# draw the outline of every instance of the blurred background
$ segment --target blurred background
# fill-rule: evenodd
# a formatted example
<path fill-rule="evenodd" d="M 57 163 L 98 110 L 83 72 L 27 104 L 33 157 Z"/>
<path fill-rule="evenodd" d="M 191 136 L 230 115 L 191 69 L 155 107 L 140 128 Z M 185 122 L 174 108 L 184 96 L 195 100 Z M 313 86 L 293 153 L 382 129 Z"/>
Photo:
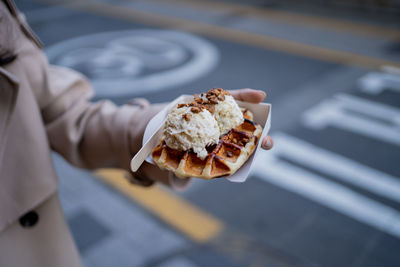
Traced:
<path fill-rule="evenodd" d="M 264 90 L 273 106 L 271 134 L 275 141 L 274 150 L 258 154 L 252 174 L 245 183 L 231 183 L 223 179 L 209 181 L 197 180 L 184 192 L 174 192 L 162 186 L 145 189 L 125 184 L 122 171 L 107 169 L 89 172 L 73 168 L 55 153 L 54 159 L 61 183 L 59 191 L 69 225 L 86 266 L 160 266 L 164 267 L 205 266 L 400 266 L 400 0 L 251 0 L 247 1 L 231 0 L 135 0 L 74 0 L 17 0 L 17 5 L 25 14 L 30 25 L 44 43 L 46 53 L 53 64 L 68 66 L 84 73 L 93 83 L 96 93 L 95 99 L 110 99 L 119 105 L 134 97 L 143 97 L 153 102 L 168 102 L 183 94 L 199 93 L 214 87 L 230 89 L 248 87 Z"/>

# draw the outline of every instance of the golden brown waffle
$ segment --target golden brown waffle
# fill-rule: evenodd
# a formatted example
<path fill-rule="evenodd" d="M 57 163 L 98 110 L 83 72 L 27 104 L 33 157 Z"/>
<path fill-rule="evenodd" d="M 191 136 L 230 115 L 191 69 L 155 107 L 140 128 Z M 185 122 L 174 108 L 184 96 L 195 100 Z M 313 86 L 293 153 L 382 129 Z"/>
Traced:
<path fill-rule="evenodd" d="M 262 126 L 253 122 L 253 116 L 250 111 L 241 109 L 245 119 L 243 123 L 237 127 L 232 129 L 226 134 L 220 137 L 218 144 L 211 146 L 207 148 L 208 153 L 207 157 L 203 160 L 197 157 L 195 153 L 191 151 L 181 151 L 173 149 L 167 146 L 163 140 L 153 149 L 152 154 L 153 159 L 158 166 L 162 169 L 166 169 L 173 172 L 176 176 L 181 178 L 192 177 L 196 177 L 206 179 L 210 179 L 230 175 L 236 172 L 250 156 L 254 151 L 261 136 L 262 132 Z"/>

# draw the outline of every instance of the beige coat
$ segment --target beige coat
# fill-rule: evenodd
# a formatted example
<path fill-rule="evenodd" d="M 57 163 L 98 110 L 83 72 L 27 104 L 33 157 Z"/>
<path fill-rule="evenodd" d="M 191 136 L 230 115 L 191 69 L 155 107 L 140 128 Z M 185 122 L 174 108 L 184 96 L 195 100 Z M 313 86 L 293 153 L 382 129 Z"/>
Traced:
<path fill-rule="evenodd" d="M 151 117 L 160 110 L 161 105 L 150 105 L 142 99 L 136 100 L 132 104 L 119 107 L 108 101 L 93 103 L 89 102 L 94 92 L 85 77 L 69 69 L 49 65 L 39 42 L 26 24 L 23 16 L 18 13 L 11 0 L 6 0 L 8 7 L 0 1 L 1 23 L 7 15 L 15 29 L 14 53 L 18 56 L 12 62 L 0 66 L 0 232 L 26 212 L 36 207 L 56 192 L 57 181 L 50 154 L 50 150 L 56 151 L 74 165 L 85 168 L 108 167 L 120 167 L 128 170 L 131 157 L 140 147 L 145 126 Z M 10 36 L 0 36 L 0 42 L 11 41 Z M 139 178 L 135 181 L 147 183 Z"/>

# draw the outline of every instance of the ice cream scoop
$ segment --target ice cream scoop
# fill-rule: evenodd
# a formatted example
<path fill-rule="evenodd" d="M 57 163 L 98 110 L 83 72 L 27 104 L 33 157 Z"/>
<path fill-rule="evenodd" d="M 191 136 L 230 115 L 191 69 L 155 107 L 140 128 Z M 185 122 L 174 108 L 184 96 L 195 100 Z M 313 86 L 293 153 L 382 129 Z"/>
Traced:
<path fill-rule="evenodd" d="M 214 88 L 203 94 L 199 95 L 194 95 L 193 101 L 189 103 L 181 103 L 177 105 L 169 112 L 164 128 L 164 139 L 167 146 L 174 149 L 181 151 L 193 150 L 200 159 L 204 159 L 207 155 L 206 147 L 218 143 L 220 137 L 244 122 L 243 114 L 233 97 L 225 90 L 218 88 Z"/>
<path fill-rule="evenodd" d="M 204 159 L 207 155 L 206 147 L 218 143 L 220 134 L 218 123 L 209 111 L 205 108 L 201 109 L 197 107 L 193 107 L 184 105 L 176 105 L 169 113 L 166 120 L 163 133 L 165 142 L 168 147 L 181 151 L 193 150 L 200 159 Z"/>
<path fill-rule="evenodd" d="M 215 106 L 214 110 L 213 115 L 217 122 L 220 132 L 220 136 L 226 133 L 237 126 L 243 123 L 244 119 L 243 114 L 240 109 L 233 97 L 230 95 L 225 95 L 223 100 L 218 100 L 218 102 Z"/>

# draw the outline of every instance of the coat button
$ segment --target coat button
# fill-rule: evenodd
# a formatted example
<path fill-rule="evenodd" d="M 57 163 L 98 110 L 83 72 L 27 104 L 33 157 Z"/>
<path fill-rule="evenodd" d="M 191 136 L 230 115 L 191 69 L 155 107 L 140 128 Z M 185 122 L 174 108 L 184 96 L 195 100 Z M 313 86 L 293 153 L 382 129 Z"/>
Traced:
<path fill-rule="evenodd" d="M 19 222 L 23 228 L 28 228 L 32 227 L 38 222 L 39 218 L 38 214 L 34 211 L 31 211 L 20 217 Z"/>

